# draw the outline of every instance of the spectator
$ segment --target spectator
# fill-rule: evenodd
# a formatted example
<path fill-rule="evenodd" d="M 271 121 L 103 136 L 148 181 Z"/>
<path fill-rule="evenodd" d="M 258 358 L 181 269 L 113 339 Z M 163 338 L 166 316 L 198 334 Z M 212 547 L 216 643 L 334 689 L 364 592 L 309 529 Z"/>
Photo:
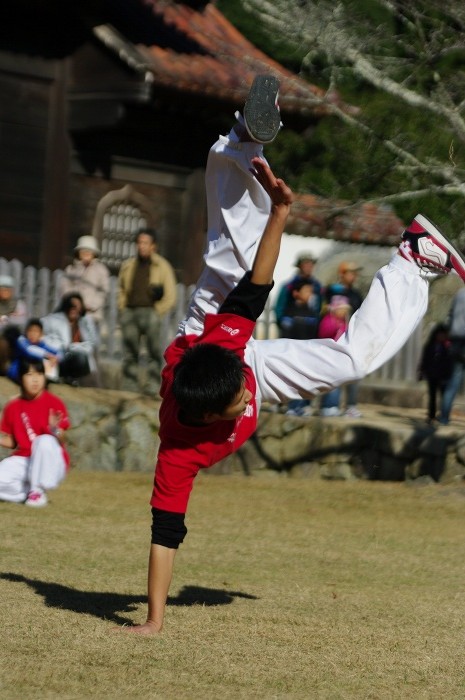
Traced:
<path fill-rule="evenodd" d="M 46 378 L 50 381 L 56 381 L 59 376 L 59 362 L 62 358 L 61 353 L 53 346 L 47 344 L 43 338 L 43 325 L 39 318 L 32 318 L 27 322 L 24 333 L 19 336 L 16 342 L 16 347 L 13 360 L 8 368 L 7 375 L 14 382 L 19 383 L 19 371 L 22 358 L 32 361 L 39 359 L 43 361 L 44 365 Z"/>
<path fill-rule="evenodd" d="M 331 298 L 335 295 L 348 297 L 352 314 L 361 306 L 363 299 L 361 292 L 355 286 L 358 273 L 362 268 L 354 262 L 346 261 L 342 261 L 338 267 L 338 277 L 337 281 L 328 285 L 324 291 L 324 297 L 326 304 L 330 304 Z"/>
<path fill-rule="evenodd" d="M 148 355 L 147 378 L 143 392 L 152 396 L 158 396 L 160 381 L 163 348 L 160 336 L 162 317 L 176 305 L 176 281 L 174 271 L 170 263 L 157 252 L 157 239 L 155 229 L 141 228 L 136 236 L 137 255 L 123 262 L 119 274 L 118 304 L 123 343 L 122 390 L 139 391 L 139 355 L 142 337 L 145 337 Z"/>
<path fill-rule="evenodd" d="M 75 260 L 65 268 L 59 284 L 59 292 L 61 296 L 73 292 L 79 293 L 83 300 L 88 314 L 93 320 L 98 330 L 103 319 L 103 314 L 107 296 L 109 291 L 109 283 L 110 277 L 108 267 L 96 258 L 100 253 L 97 241 L 93 236 L 85 235 L 79 238 L 75 250 Z"/>
<path fill-rule="evenodd" d="M 3 410 L 0 426 L 0 446 L 14 450 L 13 454 L 0 462 L 0 500 L 8 501 L 34 507 L 46 506 L 48 501 L 46 491 L 57 487 L 64 478 L 69 464 L 69 456 L 64 447 L 64 432 L 70 425 L 65 404 L 57 397 L 47 391 L 43 364 L 41 360 L 30 361 L 23 358 L 19 368 L 19 378 L 22 395 L 9 401 Z"/>
<path fill-rule="evenodd" d="M 340 295 L 334 295 L 328 305 L 327 310 L 320 321 L 318 333 L 318 338 L 331 338 L 336 341 L 344 334 L 347 329 L 349 316 L 351 308 L 349 300 L 347 297 Z M 325 417 L 341 415 L 340 405 L 341 391 L 340 387 L 338 387 L 322 396 L 320 406 L 320 414 Z"/>
<path fill-rule="evenodd" d="M 361 292 L 355 286 L 358 273 L 362 268 L 358 266 L 355 262 L 347 261 L 342 261 L 338 267 L 338 280 L 326 287 L 324 296 L 326 305 L 330 303 L 333 296 L 344 296 L 349 299 L 350 307 L 350 316 L 361 306 L 363 299 Z M 359 382 L 353 382 L 346 385 L 346 412 L 347 417 L 356 418 L 361 417 L 361 413 L 357 406 Z"/>
<path fill-rule="evenodd" d="M 72 292 L 63 296 L 56 310 L 42 318 L 44 334 L 44 341 L 49 345 L 56 347 L 63 357 L 60 363 L 60 376 L 66 383 L 78 386 L 78 380 L 90 376 L 90 384 L 98 384 L 96 359 L 95 354 L 98 343 L 98 334 L 92 318 L 86 314 L 86 309 L 82 298 L 80 294 Z"/>
<path fill-rule="evenodd" d="M 9 366 L 13 357 L 16 340 L 22 330 L 27 319 L 27 310 L 26 305 L 23 301 L 16 298 L 14 291 L 14 280 L 12 276 L 4 274 L 0 276 L 0 375 L 6 375 Z"/>
<path fill-rule="evenodd" d="M 451 374 L 444 388 L 442 397 L 439 421 L 442 424 L 448 424 L 453 403 L 462 383 L 465 366 L 465 297 L 464 290 L 459 290 L 454 297 L 449 311 L 448 320 L 450 347 L 452 358 L 452 367 Z"/>
<path fill-rule="evenodd" d="M 423 349 L 419 367 L 418 376 L 419 380 L 426 379 L 428 386 L 428 408 L 427 423 L 432 424 L 436 423 L 436 404 L 438 391 L 442 399 L 446 385 L 452 373 L 453 363 L 450 348 L 450 341 L 448 335 L 448 329 L 446 324 L 440 323 L 434 327 Z"/>
<path fill-rule="evenodd" d="M 281 317 L 281 337 L 300 339 L 308 339 L 317 337 L 318 319 L 315 315 L 315 309 L 320 303 L 319 295 L 315 295 L 313 286 L 306 277 L 296 277 L 294 281 L 288 285 L 288 301 Z M 288 403 L 287 415 L 308 416 L 312 414 L 310 399 L 295 399 Z"/>
<path fill-rule="evenodd" d="M 315 321 L 315 333 L 312 337 L 316 337 L 316 328 L 320 314 L 321 304 L 321 284 L 313 275 L 313 269 L 317 260 L 311 253 L 307 252 L 298 255 L 295 264 L 297 271 L 294 276 L 280 287 L 274 309 L 277 323 L 280 329 L 284 313 L 286 308 L 292 301 L 292 292 L 293 286 L 298 280 L 305 279 L 312 287 L 312 295 L 309 301 L 309 307 L 313 314 Z"/>

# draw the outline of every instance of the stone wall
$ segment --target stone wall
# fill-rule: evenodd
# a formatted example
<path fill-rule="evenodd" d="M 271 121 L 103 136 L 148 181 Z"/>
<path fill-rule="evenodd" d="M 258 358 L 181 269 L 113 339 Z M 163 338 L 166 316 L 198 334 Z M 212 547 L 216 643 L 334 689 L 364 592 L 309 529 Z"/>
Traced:
<path fill-rule="evenodd" d="M 362 418 L 296 418 L 263 409 L 256 434 L 237 452 L 208 471 L 215 474 L 227 474 L 237 471 L 250 475 L 258 469 L 298 476 L 338 479 L 366 478 L 388 480 L 399 480 L 428 476 L 435 480 L 448 481 L 465 476 L 465 416 L 455 416 L 452 425 L 433 429 L 423 422 L 423 410 L 364 404 Z M 51 390 L 66 402 L 73 427 L 67 432 L 67 443 L 73 467 L 80 470 L 125 471 L 152 472 L 158 446 L 158 403 L 149 398 L 128 392 L 54 385 Z M 0 378 L 0 408 L 15 394 L 16 387 L 4 378 Z M 10 451 L 0 450 L 0 458 L 8 455 Z"/>
<path fill-rule="evenodd" d="M 73 468 L 83 470 L 124 471 L 152 471 L 158 446 L 158 404 L 150 398 L 127 392 L 88 388 L 76 388 L 63 385 L 53 385 L 50 390 L 64 401 L 68 409 L 72 425 L 71 429 L 67 432 L 67 444 Z M 0 378 L 0 407 L 15 394 L 15 386 L 5 378 Z M 1 449 L 1 456 L 6 456 L 10 452 Z"/>

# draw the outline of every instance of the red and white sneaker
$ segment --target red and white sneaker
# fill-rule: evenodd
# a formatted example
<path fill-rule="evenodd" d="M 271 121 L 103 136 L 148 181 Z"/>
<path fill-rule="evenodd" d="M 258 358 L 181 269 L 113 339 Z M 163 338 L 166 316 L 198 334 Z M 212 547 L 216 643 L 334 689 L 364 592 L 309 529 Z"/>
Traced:
<path fill-rule="evenodd" d="M 448 238 L 438 230 L 436 226 L 424 216 L 419 213 L 402 235 L 402 241 L 399 247 L 399 254 L 406 259 L 416 263 L 423 271 L 437 275 L 445 275 L 455 271 L 465 283 L 465 259 Z"/>
<path fill-rule="evenodd" d="M 35 489 L 30 491 L 29 492 L 25 504 L 26 506 L 37 507 L 42 507 L 47 505 L 48 501 L 47 497 L 45 493 L 42 489 Z"/>
<path fill-rule="evenodd" d="M 250 89 L 243 111 L 244 123 L 247 131 L 253 140 L 259 143 L 264 144 L 272 142 L 278 133 L 281 126 L 281 121 L 278 103 L 279 81 L 274 75 L 266 74 L 256 76 Z"/>

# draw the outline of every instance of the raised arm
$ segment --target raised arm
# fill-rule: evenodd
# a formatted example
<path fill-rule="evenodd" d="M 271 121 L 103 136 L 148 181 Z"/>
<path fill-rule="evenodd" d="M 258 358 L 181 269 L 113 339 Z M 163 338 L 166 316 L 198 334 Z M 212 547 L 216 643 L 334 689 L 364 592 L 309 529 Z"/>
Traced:
<path fill-rule="evenodd" d="M 251 280 L 254 284 L 270 284 L 273 280 L 274 271 L 279 254 L 281 239 L 293 199 L 293 194 L 291 190 L 282 179 L 276 177 L 267 163 L 260 158 L 253 158 L 252 162 L 254 175 L 270 196 L 271 202 L 271 210 L 269 218 L 258 247 L 252 269 Z"/>

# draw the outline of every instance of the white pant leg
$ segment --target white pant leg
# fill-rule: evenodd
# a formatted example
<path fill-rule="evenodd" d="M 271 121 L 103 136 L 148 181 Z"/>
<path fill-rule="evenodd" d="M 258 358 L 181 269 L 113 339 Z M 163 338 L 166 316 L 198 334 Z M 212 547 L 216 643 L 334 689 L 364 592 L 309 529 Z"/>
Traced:
<path fill-rule="evenodd" d="M 376 273 L 368 294 L 361 306 L 351 318 L 347 332 L 336 342 L 330 339 L 305 340 L 281 339 L 257 341 L 253 339 L 247 345 L 245 359 L 252 368 L 257 380 L 259 400 L 274 402 L 285 402 L 290 399 L 308 398 L 330 390 L 344 383 L 360 379 L 377 369 L 397 353 L 412 333 L 426 311 L 428 300 L 428 283 L 417 266 L 395 254 L 389 264 Z"/>
<path fill-rule="evenodd" d="M 61 446 L 56 438 L 51 435 L 40 435 L 33 440 L 32 451 L 29 463 L 29 477 L 30 489 L 40 488 L 46 490 L 56 488 L 66 475 L 66 464 Z"/>
<path fill-rule="evenodd" d="M 179 327 L 179 334 L 201 334 L 205 313 L 215 313 L 228 294 L 252 265 L 258 244 L 269 217 L 270 201 L 268 194 L 250 172 L 251 160 L 254 156 L 264 157 L 262 145 L 251 142 L 238 143 L 226 137 L 220 137 L 210 150 L 206 171 L 206 183 L 208 214 L 207 248 L 204 257 L 205 265 L 190 302 L 186 317 Z"/>
<path fill-rule="evenodd" d="M 3 459 L 0 463 L 0 500 L 18 503 L 22 503 L 26 500 L 29 488 L 28 475 L 28 470 L 29 458 L 15 455 Z"/>

